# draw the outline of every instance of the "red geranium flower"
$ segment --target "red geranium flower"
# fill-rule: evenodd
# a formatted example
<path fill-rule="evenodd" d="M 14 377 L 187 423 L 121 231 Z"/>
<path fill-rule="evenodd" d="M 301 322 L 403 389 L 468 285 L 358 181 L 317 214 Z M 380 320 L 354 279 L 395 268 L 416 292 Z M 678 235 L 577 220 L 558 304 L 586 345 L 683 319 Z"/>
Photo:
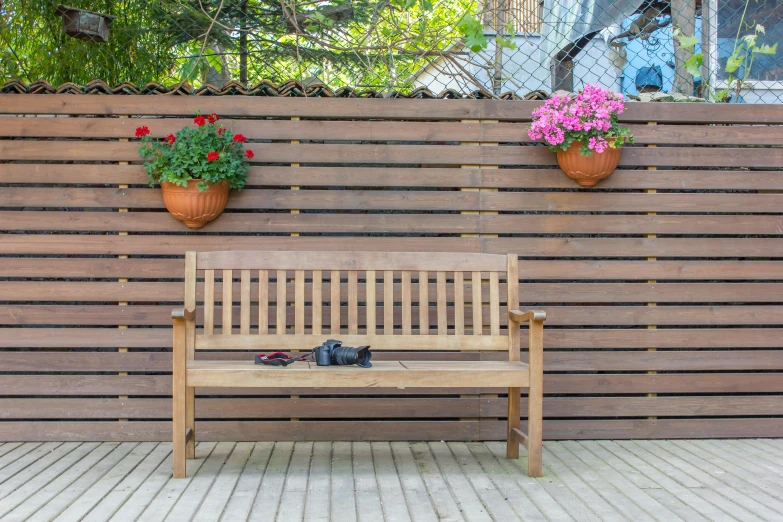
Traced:
<path fill-rule="evenodd" d="M 244 156 L 249 159 L 251 159 L 255 156 L 254 155 L 253 151 L 248 149 L 247 151 L 246 149 Z"/>
<path fill-rule="evenodd" d="M 219 117 L 216 113 L 212 113 L 207 116 L 208 120 L 210 124 L 214 124 L 217 120 L 218 122 Z"/>
<path fill-rule="evenodd" d="M 206 118 L 203 116 L 198 116 L 194 119 L 194 123 L 201 127 L 202 126 L 204 126 L 206 122 Z"/>
<path fill-rule="evenodd" d="M 226 128 L 222 127 L 217 130 L 218 135 L 222 135 L 226 130 Z"/>
<path fill-rule="evenodd" d="M 174 144 L 176 140 L 176 136 L 174 134 L 170 134 L 164 138 L 164 142 L 170 145 L 172 145 Z"/>
<path fill-rule="evenodd" d="M 220 156 L 218 152 L 214 151 L 212 151 L 208 153 L 207 158 L 208 161 L 213 161 L 218 160 Z"/>
<path fill-rule="evenodd" d="M 233 141 L 237 143 L 244 143 L 248 140 L 247 139 L 244 135 L 240 134 L 237 134 L 233 136 Z"/>
<path fill-rule="evenodd" d="M 135 132 L 135 136 L 138 137 L 142 137 L 150 134 L 150 129 L 146 126 L 141 126 L 143 127 L 138 127 Z"/>

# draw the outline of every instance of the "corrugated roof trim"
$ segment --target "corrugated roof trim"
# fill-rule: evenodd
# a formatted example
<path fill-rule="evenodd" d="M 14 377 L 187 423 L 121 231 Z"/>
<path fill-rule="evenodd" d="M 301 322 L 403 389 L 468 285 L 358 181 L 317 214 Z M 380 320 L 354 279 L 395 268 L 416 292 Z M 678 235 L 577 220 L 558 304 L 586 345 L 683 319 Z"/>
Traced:
<path fill-rule="evenodd" d="M 310 83 L 305 86 L 300 81 L 292 80 L 279 84 L 264 80 L 249 87 L 237 81 L 229 81 L 221 87 L 209 84 L 196 89 L 186 83 L 167 86 L 152 82 L 140 87 L 130 82 L 124 82 L 111 87 L 102 80 L 94 80 L 84 85 L 67 82 L 56 87 L 41 80 L 29 84 L 17 79 L 5 81 L 0 90 L 1 94 L 69 94 L 92 95 L 175 95 L 198 96 L 254 96 L 352 98 L 405 98 L 428 99 L 489 99 L 494 97 L 486 90 L 477 90 L 465 95 L 450 88 L 437 94 L 424 87 L 417 88 L 407 93 L 367 89 L 357 90 L 350 87 L 342 87 L 335 90 L 321 83 Z M 499 98 L 507 100 L 541 100 L 549 98 L 545 91 L 533 91 L 521 98 L 517 94 L 510 92 L 502 94 Z"/>

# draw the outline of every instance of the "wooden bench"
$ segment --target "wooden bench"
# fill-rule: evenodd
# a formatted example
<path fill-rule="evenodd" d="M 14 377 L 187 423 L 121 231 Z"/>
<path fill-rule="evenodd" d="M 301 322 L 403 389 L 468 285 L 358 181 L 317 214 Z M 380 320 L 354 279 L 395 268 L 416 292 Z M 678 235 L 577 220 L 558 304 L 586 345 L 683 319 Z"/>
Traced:
<path fill-rule="evenodd" d="M 174 477 L 186 476 L 186 458 L 195 458 L 195 387 L 338 388 L 508 388 L 507 458 L 519 458 L 519 443 L 528 448 L 528 475 L 541 476 L 543 357 L 543 312 L 515 312 L 519 303 L 517 256 L 452 253 L 296 252 L 187 252 L 184 308 L 173 310 L 173 453 Z M 508 360 L 447 361 L 429 360 L 374 360 L 370 369 L 353 366 L 318 367 L 314 362 L 298 362 L 286 368 L 254 365 L 252 352 L 304 351 L 332 337 L 348 346 L 371 345 L 372 351 L 508 351 Z M 252 350 L 244 360 L 195 360 L 195 350 Z M 203 277 L 204 318 L 203 333 L 196 333 L 197 282 Z M 520 323 L 529 323 L 529 364 L 520 361 Z M 520 388 L 528 388 L 528 433 L 520 431 Z M 507 286 L 508 329 L 501 334 L 501 281 Z M 239 321 L 234 320 L 235 279 L 239 279 Z M 216 275 L 224 282 L 217 301 L 230 305 L 216 309 Z M 257 322 L 251 331 L 251 302 L 258 303 Z M 419 307 L 418 324 L 413 321 L 414 302 Z M 341 317 L 341 303 L 347 303 L 347 317 Z M 218 314 L 222 324 L 233 327 L 215 328 Z M 465 316 L 467 307 L 473 320 L 466 325 Z M 360 328 L 359 313 L 365 314 L 364 327 Z M 293 325 L 286 314 L 293 308 Z M 274 308 L 274 325 L 268 320 Z M 430 327 L 431 312 L 435 323 Z"/>

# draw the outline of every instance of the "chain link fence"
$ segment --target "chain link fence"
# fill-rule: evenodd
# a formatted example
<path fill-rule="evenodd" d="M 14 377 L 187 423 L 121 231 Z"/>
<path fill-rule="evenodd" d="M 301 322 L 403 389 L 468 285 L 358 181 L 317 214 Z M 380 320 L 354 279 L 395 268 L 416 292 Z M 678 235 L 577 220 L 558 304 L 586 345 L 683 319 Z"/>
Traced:
<path fill-rule="evenodd" d="M 297 96 L 328 87 L 329 94 L 369 92 L 380 96 L 403 92 L 423 95 L 540 98 L 558 90 L 572 91 L 592 82 L 643 100 L 678 100 L 760 103 L 779 103 L 783 94 L 783 51 L 776 48 L 783 35 L 783 0 L 481 0 L 292 0 L 74 0 L 69 8 L 51 0 L 1 0 L 0 5 L 0 68 L 6 91 L 66 85 L 75 90 L 100 79 L 108 91 L 149 91 L 193 93 L 272 93 Z"/>

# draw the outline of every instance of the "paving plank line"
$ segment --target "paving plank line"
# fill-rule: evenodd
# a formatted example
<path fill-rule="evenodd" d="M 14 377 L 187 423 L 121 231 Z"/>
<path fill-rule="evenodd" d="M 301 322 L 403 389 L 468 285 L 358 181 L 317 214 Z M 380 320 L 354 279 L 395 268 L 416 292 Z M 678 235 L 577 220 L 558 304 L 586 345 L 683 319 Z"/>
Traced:
<path fill-rule="evenodd" d="M 553 471 L 549 466 L 549 461 L 544 458 L 544 475 L 539 479 L 529 478 L 526 474 L 526 457 L 515 461 L 506 459 L 506 442 L 489 442 L 485 444 L 501 465 L 510 475 L 515 477 L 520 487 L 524 487 L 526 491 L 531 491 L 533 485 L 539 486 L 558 504 L 562 511 L 566 512 L 570 520 L 574 520 L 578 522 L 596 521 L 601 520 L 598 515 L 575 494 Z"/>
<path fill-rule="evenodd" d="M 244 468 L 251 454 L 254 444 L 247 442 L 238 442 L 226 462 L 222 467 L 193 518 L 194 521 L 202 522 L 206 521 L 214 522 L 220 519 L 235 488 L 241 472 Z"/>
<path fill-rule="evenodd" d="M 330 516 L 332 442 L 316 442 L 313 446 L 313 453 L 310 468 L 305 503 L 303 519 L 308 522 L 329 522 Z"/>
<path fill-rule="evenodd" d="M 160 514 L 164 516 L 164 520 L 174 522 L 183 522 L 192 520 L 202 503 L 237 443 L 231 442 L 219 442 L 195 475 L 178 497 L 173 497 L 170 506 L 164 506 Z M 172 481 L 181 480 L 172 478 Z"/>
<path fill-rule="evenodd" d="M 548 467 L 552 474 L 556 476 L 573 491 L 573 493 L 594 511 L 603 521 L 635 520 L 622 510 L 633 511 L 635 515 L 647 521 L 653 520 L 648 515 L 628 504 L 620 492 L 613 486 L 601 480 L 594 471 L 576 462 L 565 462 L 550 448 L 555 445 L 551 444 L 544 449 L 545 453 L 544 460 L 548 460 Z"/>
<path fill-rule="evenodd" d="M 310 473 L 312 455 L 314 446 L 312 442 L 295 442 L 294 451 L 289 464 L 276 519 L 281 522 L 300 522 L 303 518 Z"/>
<path fill-rule="evenodd" d="M 246 520 L 250 513 L 257 495 L 275 444 L 271 442 L 258 442 L 254 444 L 252 452 L 239 478 L 236 486 L 227 504 L 221 519 L 226 522 L 233 522 Z"/>
<path fill-rule="evenodd" d="M 527 520 L 522 513 L 517 512 L 502 493 L 498 491 L 483 469 L 475 459 L 467 446 L 463 443 L 451 443 L 446 446 L 451 450 L 453 456 L 466 478 L 470 482 L 473 489 L 479 496 L 494 520 L 510 521 L 517 520 Z"/>
<path fill-rule="evenodd" d="M 393 458 L 398 474 L 405 501 L 408 507 L 409 513 L 414 522 L 435 522 L 439 520 L 426 486 L 419 470 L 416 465 L 409 442 L 392 442 L 390 445 Z"/>
<path fill-rule="evenodd" d="M 704 479 L 711 488 L 717 491 L 732 492 L 736 495 L 761 505 L 765 508 L 756 512 L 761 516 L 769 516 L 763 513 L 776 512 L 778 518 L 783 518 L 783 503 L 774 495 L 783 495 L 783 488 L 776 487 L 771 484 L 767 484 L 768 490 L 761 488 L 751 480 L 744 478 L 735 468 L 731 471 L 726 470 L 732 465 L 721 465 L 719 458 L 705 460 L 703 451 L 691 444 L 684 449 L 674 441 L 668 441 L 664 444 L 659 444 L 655 441 L 651 443 L 660 448 L 663 457 L 671 455 L 680 463 L 685 463 L 688 468 L 692 468 L 709 477 Z"/>
<path fill-rule="evenodd" d="M 128 475 L 99 501 L 82 520 L 82 522 L 105 522 L 111 518 L 139 488 L 148 483 L 158 467 L 164 462 L 171 452 L 170 447 L 162 443 L 156 443 L 154 449 Z"/>
<path fill-rule="evenodd" d="M 750 520 L 761 520 L 730 500 L 718 496 L 710 495 L 710 491 L 700 483 L 656 455 L 646 451 L 628 441 L 602 441 L 600 444 L 652 477 L 656 476 L 655 480 L 670 492 L 695 507 L 698 511 L 711 520 L 745 520 L 745 516 Z"/>
<path fill-rule="evenodd" d="M 453 496 L 467 520 L 472 521 L 492 520 L 490 512 L 460 468 L 457 462 L 449 449 L 447 443 L 428 443 L 431 452 Z"/>
<path fill-rule="evenodd" d="M 43 443 L 39 443 L 23 443 L 17 446 L 6 453 L 0 458 L 0 471 L 23 456 L 39 447 Z"/>
<path fill-rule="evenodd" d="M 531 495 L 516 482 L 509 472 L 504 469 L 483 443 L 467 443 L 466 446 L 493 484 L 506 498 L 515 511 L 523 520 L 538 521 L 554 520 L 559 521 L 571 520 L 568 515 L 546 491 L 539 487 L 541 492 L 541 496 Z M 523 469 L 512 469 L 512 474 L 523 473 Z M 543 503 L 540 507 L 536 502 Z M 538 485 L 534 478 L 533 483 Z"/>
<path fill-rule="evenodd" d="M 783 459 L 777 459 L 768 453 L 753 447 L 743 441 L 719 439 L 714 440 L 705 440 L 704 442 L 715 448 L 716 451 L 723 452 L 727 452 L 732 455 L 747 462 L 757 469 L 757 472 L 767 475 L 770 473 L 783 477 Z"/>
<path fill-rule="evenodd" d="M 717 465 L 728 472 L 739 476 L 752 485 L 758 487 L 768 493 L 779 495 L 775 498 L 781 498 L 780 479 L 773 475 L 783 475 L 783 468 L 757 458 L 753 455 L 731 446 L 723 448 L 711 444 L 706 440 L 700 441 L 689 441 L 688 446 L 698 448 L 703 458 L 709 462 Z M 674 441 L 682 447 L 680 441 Z M 771 487 L 775 492 L 769 491 Z"/>
<path fill-rule="evenodd" d="M 153 498 L 151 498 L 138 518 L 147 522 L 159 522 L 166 517 L 178 499 L 194 479 L 198 476 L 202 466 L 206 464 L 209 458 L 217 448 L 217 444 L 198 444 L 196 448 L 196 459 L 187 460 L 186 478 L 180 479 L 173 479 L 172 468 L 167 469 L 166 482 Z"/>
<path fill-rule="evenodd" d="M 389 442 L 373 442 L 371 446 L 373 463 L 384 515 L 384 519 L 388 522 L 410 522 L 412 518 L 411 510 L 406 501 L 403 491 L 398 470 L 395 464 Z"/>
<path fill-rule="evenodd" d="M 700 511 L 715 511 L 721 516 L 726 514 L 715 509 L 705 501 L 642 460 L 626 451 L 621 450 L 611 441 L 583 441 L 580 445 L 614 468 L 623 470 L 624 477 L 682 518 L 690 522 L 702 522 L 708 520 L 691 506 L 700 504 Z"/>
<path fill-rule="evenodd" d="M 187 478 L 183 479 L 172 480 L 172 443 L 161 443 L 169 453 L 163 462 L 156 468 L 154 472 L 125 502 L 110 519 L 111 522 L 133 522 L 142 518 L 143 513 L 154 503 L 159 507 L 164 505 L 166 496 L 178 496 L 185 488 L 205 462 L 209 454 L 214 450 L 216 443 L 212 442 L 198 442 L 196 448 L 196 458 L 187 461 Z"/>
<path fill-rule="evenodd" d="M 370 442 L 353 442 L 353 471 L 358 521 L 376 522 L 383 519 L 383 509 L 377 483 L 372 455 Z"/>
<path fill-rule="evenodd" d="M 416 465 L 420 472 L 438 517 L 440 521 L 456 522 L 465 520 L 463 514 L 430 450 L 426 442 L 411 443 L 411 449 Z"/>
<path fill-rule="evenodd" d="M 632 503 L 653 519 L 663 522 L 682 520 L 681 518 L 656 500 L 648 495 L 620 473 L 598 458 L 578 443 L 571 440 L 550 445 L 559 452 L 564 462 L 574 462 L 576 458 L 592 470 L 596 470 L 602 479 L 611 484 Z M 634 520 L 641 520 L 634 515 L 632 511 L 627 514 Z M 569 454 L 573 456 L 569 461 Z"/>
<path fill-rule="evenodd" d="M 77 491 L 76 495 L 70 504 L 54 519 L 61 522 L 80 521 L 121 482 L 140 465 L 149 454 L 154 450 L 158 443 L 154 442 L 142 442 L 135 447 L 88 488 Z"/>
<path fill-rule="evenodd" d="M 276 442 L 256 497 L 253 504 L 248 520 L 253 521 L 269 521 L 274 520 L 278 510 L 279 501 L 281 496 L 294 446 L 293 442 Z"/>
<path fill-rule="evenodd" d="M 330 512 L 331 520 L 338 521 L 355 522 L 358 518 L 353 470 L 353 463 L 352 444 L 348 442 L 334 442 L 332 448 L 330 502 Z"/>
<path fill-rule="evenodd" d="M 110 471 L 140 444 L 133 442 L 126 442 L 113 447 L 110 452 L 97 461 L 88 466 L 81 466 L 75 470 L 76 466 L 72 466 L 64 475 L 72 472 L 75 479 L 51 499 L 47 500 L 45 504 L 28 519 L 32 521 L 48 521 L 55 518 L 72 504 L 83 492 L 91 487 Z M 84 464 L 84 459 L 78 464 Z M 92 456 L 93 452 L 88 456 Z"/>
<path fill-rule="evenodd" d="M 676 465 L 662 452 L 648 450 L 632 441 L 617 441 L 621 447 L 643 458 L 648 462 L 654 463 L 655 466 L 669 477 L 684 485 L 707 501 L 737 520 L 744 522 L 748 520 L 758 521 L 763 519 L 743 505 L 737 502 L 737 499 L 724 493 L 717 493 L 710 488 L 709 484 L 703 482 L 703 476 L 696 476 Z"/>
<path fill-rule="evenodd" d="M 23 484 L 51 466 L 63 457 L 78 447 L 81 444 L 75 442 L 62 444 L 56 443 L 52 446 L 41 445 L 32 452 L 27 454 L 2 470 L 9 472 L 0 484 L 0 498 L 7 496 Z"/>
<path fill-rule="evenodd" d="M 0 516 L 5 520 L 24 520 L 32 514 L 74 480 L 91 465 L 118 445 L 116 443 L 103 445 L 98 443 L 83 443 L 65 457 L 59 460 L 19 488 L 15 490 L 13 495 L 0 499 Z"/>

